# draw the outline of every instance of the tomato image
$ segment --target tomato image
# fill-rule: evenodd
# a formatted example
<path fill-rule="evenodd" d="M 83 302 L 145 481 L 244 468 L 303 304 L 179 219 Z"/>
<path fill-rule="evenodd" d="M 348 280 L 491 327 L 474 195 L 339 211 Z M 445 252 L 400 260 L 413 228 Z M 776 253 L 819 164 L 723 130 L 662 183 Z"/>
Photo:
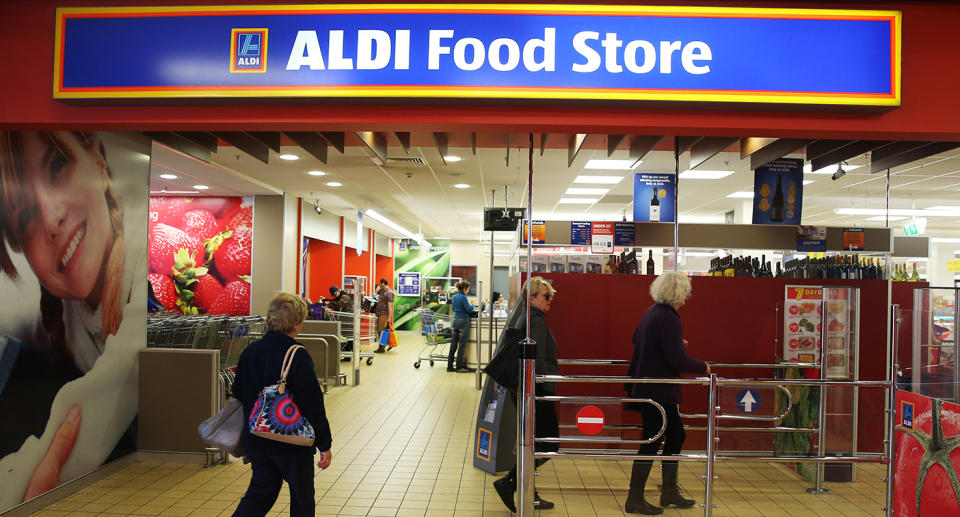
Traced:
<path fill-rule="evenodd" d="M 789 311 L 791 315 L 795 315 L 799 314 L 800 310 L 798 306 L 794 305 L 792 306 L 790 306 Z"/>
<path fill-rule="evenodd" d="M 797 348 L 799 345 L 799 341 L 796 339 L 791 339 L 789 343 L 790 348 Z"/>
<path fill-rule="evenodd" d="M 895 486 L 894 515 L 907 517 L 960 515 L 960 481 L 957 474 L 960 470 L 960 412 L 955 405 L 948 404 L 944 407 L 943 401 L 910 395 L 910 400 L 915 400 L 915 416 L 912 429 L 903 426 L 901 422 L 896 428 Z M 904 416 L 898 413 L 898 418 Z"/>

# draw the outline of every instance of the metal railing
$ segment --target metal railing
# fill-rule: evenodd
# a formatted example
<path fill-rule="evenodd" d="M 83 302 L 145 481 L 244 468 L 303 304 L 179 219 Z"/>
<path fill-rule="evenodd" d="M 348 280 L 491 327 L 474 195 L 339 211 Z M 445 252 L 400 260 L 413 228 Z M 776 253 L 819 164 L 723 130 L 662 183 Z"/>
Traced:
<path fill-rule="evenodd" d="M 817 463 L 822 473 L 822 465 L 830 463 L 874 463 L 887 464 L 887 504 L 883 509 L 891 516 L 892 473 L 892 434 L 895 386 L 893 380 L 873 381 L 852 381 L 817 379 L 768 379 L 722 378 L 712 373 L 708 377 L 655 379 L 618 376 L 566 375 L 535 375 L 535 344 L 526 343 L 520 362 L 521 374 L 518 428 L 518 475 L 519 499 L 518 512 L 521 517 L 532 516 L 533 462 L 536 458 L 572 457 L 577 458 L 610 459 L 701 461 L 706 462 L 704 503 L 700 505 L 708 517 L 716 506 L 713 502 L 713 486 L 716 479 L 715 466 L 716 461 L 781 462 L 796 462 Z M 655 404 L 663 414 L 663 407 L 648 399 L 593 396 L 535 396 L 534 383 L 651 384 L 672 384 L 708 386 L 708 412 L 702 415 L 686 415 L 707 419 L 706 431 L 707 435 L 706 449 L 703 454 L 655 455 L 625 454 L 622 450 L 568 449 L 555 452 L 534 452 L 534 443 L 618 444 L 639 445 L 656 441 L 665 431 L 666 419 L 655 437 L 643 440 L 625 439 L 614 437 L 563 437 L 535 438 L 533 427 L 535 401 L 599 403 L 646 402 Z M 890 397 L 890 406 L 885 412 L 888 419 L 888 435 L 883 453 L 858 453 L 848 456 L 826 456 L 820 448 L 816 456 L 779 456 L 752 453 L 740 454 L 717 454 L 718 432 L 735 430 L 754 431 L 791 430 L 799 432 L 817 432 L 823 438 L 823 417 L 819 420 L 816 428 L 783 428 L 778 424 L 793 408 L 789 386 L 842 386 L 886 389 Z M 773 387 L 787 394 L 787 408 L 778 416 L 722 415 L 716 401 L 720 387 Z M 777 423 L 777 427 L 748 427 L 728 428 L 717 425 L 719 420 L 751 420 Z M 731 367 L 797 367 L 795 363 L 722 363 Z M 561 360 L 559 364 L 622 365 L 620 360 Z M 822 488 L 822 474 L 815 481 L 818 488 Z M 895 365 L 891 365 L 891 372 L 895 372 Z"/>

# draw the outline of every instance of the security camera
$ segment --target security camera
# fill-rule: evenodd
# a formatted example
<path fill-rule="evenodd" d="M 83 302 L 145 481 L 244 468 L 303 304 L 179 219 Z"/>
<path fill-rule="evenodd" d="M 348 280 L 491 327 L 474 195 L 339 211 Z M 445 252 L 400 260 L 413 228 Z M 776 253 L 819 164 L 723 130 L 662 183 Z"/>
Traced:
<path fill-rule="evenodd" d="M 323 213 L 323 210 L 318 201 L 314 203 L 314 208 L 317 214 L 320 215 Z"/>

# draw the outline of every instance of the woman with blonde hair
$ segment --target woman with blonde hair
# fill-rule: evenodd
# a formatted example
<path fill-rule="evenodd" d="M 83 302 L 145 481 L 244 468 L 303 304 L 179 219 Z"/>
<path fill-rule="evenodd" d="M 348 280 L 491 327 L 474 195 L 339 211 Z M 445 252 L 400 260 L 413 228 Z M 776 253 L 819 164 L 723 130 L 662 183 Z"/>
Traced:
<path fill-rule="evenodd" d="M 632 378 L 680 378 L 682 373 L 703 374 L 710 372 L 709 365 L 700 360 L 687 356 L 685 352 L 687 342 L 683 337 L 678 309 L 685 303 L 692 290 L 690 280 L 686 275 L 676 272 L 668 272 L 659 276 L 650 286 L 650 294 L 655 302 L 643 315 L 633 335 L 634 350 L 628 373 Z M 677 384 L 626 384 L 629 398 L 645 398 L 653 400 L 662 406 L 666 415 L 666 429 L 661 437 L 639 448 L 638 455 L 656 455 L 663 443 L 663 456 L 679 455 L 686 437 L 679 411 L 681 399 L 681 386 Z M 663 513 L 663 509 L 644 500 L 645 484 L 652 466 L 652 460 L 635 460 L 633 464 L 628 498 L 625 504 L 625 512 L 654 515 Z M 665 460 L 661 462 L 663 479 L 660 506 L 673 504 L 679 508 L 692 507 L 695 501 L 682 497 L 677 484 L 678 462 Z M 663 417 L 657 407 L 647 403 L 627 403 L 624 408 L 642 414 L 644 440 L 656 436 L 663 424 Z"/>
<path fill-rule="evenodd" d="M 252 435 L 244 425 L 242 441 L 252 465 L 252 477 L 248 488 L 235 512 L 234 516 L 263 516 L 274 506 L 284 480 L 288 482 L 290 493 L 290 512 L 292 516 L 313 516 L 315 512 L 313 460 L 315 449 L 320 452 L 319 468 L 326 469 L 331 463 L 331 433 L 324 406 L 323 393 L 318 381 L 312 360 L 305 350 L 297 350 L 294 354 L 285 387 L 292 395 L 300 412 L 313 427 L 316 437 L 313 447 L 307 447 L 275 441 Z M 307 315 L 307 305 L 301 297 L 281 292 L 270 303 L 266 323 L 268 330 L 261 339 L 250 344 L 243 352 L 238 362 L 233 394 L 243 405 L 245 415 L 249 416 L 263 388 L 278 383 L 284 357 L 290 347 L 298 344 L 295 340 Z"/>

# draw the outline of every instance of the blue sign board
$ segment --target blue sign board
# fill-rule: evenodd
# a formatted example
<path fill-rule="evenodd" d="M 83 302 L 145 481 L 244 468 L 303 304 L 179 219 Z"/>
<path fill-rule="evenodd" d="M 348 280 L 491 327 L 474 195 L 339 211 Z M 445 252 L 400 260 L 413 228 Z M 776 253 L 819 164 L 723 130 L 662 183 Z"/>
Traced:
<path fill-rule="evenodd" d="M 673 222 L 675 209 L 674 186 L 676 176 L 672 174 L 650 173 L 635 173 L 634 188 L 633 220 L 639 222 Z"/>
<path fill-rule="evenodd" d="M 478 432 L 477 447 L 477 457 L 484 460 L 489 461 L 490 459 L 490 450 L 492 438 L 492 432 L 481 427 Z"/>
<path fill-rule="evenodd" d="M 617 246 L 632 247 L 636 245 L 636 225 L 632 222 L 616 222 L 614 229 L 614 245 Z"/>
<path fill-rule="evenodd" d="M 798 226 L 797 231 L 797 251 L 804 252 L 825 252 L 827 248 L 826 241 L 826 237 L 827 227 L 821 226 Z"/>
<path fill-rule="evenodd" d="M 755 179 L 752 224 L 796 225 L 800 225 L 802 208 L 803 176 L 803 159 L 787 158 L 780 158 L 755 170 Z"/>
<path fill-rule="evenodd" d="M 903 427 L 910 429 L 914 429 L 914 404 L 907 402 L 901 402 L 901 423 Z"/>
<path fill-rule="evenodd" d="M 736 400 L 738 408 L 742 411 L 747 413 L 751 413 L 757 410 L 761 404 L 761 399 L 758 392 L 752 389 L 744 389 L 738 393 Z"/>
<path fill-rule="evenodd" d="M 244 5 L 57 8 L 53 96 L 57 98 L 321 97 L 578 99 L 896 106 L 900 104 L 901 15 L 900 11 L 671 6 L 585 5 L 319 4 L 311 5 Z M 785 63 L 816 63 L 816 73 L 783 72 Z"/>
<path fill-rule="evenodd" d="M 570 245 L 591 245 L 591 238 L 592 226 L 591 222 L 581 222 L 575 221 L 571 223 L 571 230 Z"/>
<path fill-rule="evenodd" d="M 420 272 L 398 272 L 397 293 L 400 296 L 420 296 Z"/>

